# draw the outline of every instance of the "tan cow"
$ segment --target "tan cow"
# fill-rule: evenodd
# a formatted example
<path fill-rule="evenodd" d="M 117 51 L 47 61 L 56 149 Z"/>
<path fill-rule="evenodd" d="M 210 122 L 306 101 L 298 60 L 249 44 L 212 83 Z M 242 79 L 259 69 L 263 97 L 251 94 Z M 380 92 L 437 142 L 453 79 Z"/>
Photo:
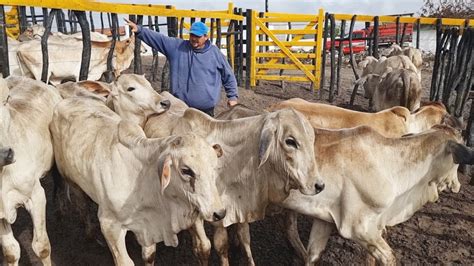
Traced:
<path fill-rule="evenodd" d="M 242 228 L 248 228 L 248 223 L 264 218 L 266 206 L 271 203 L 278 203 L 285 199 L 291 189 L 299 189 L 301 193 L 312 195 L 323 190 L 324 184 L 315 169 L 313 143 L 314 139 L 313 130 L 307 120 L 300 114 L 292 110 L 284 110 L 257 116 L 229 121 L 218 121 L 190 107 L 181 118 L 177 117 L 175 125 L 171 125 L 171 133 L 194 132 L 206 138 L 208 142 L 221 144 L 225 154 L 219 161 L 219 170 L 218 189 L 228 212 L 222 223 L 215 224 L 214 244 L 221 258 L 222 263 L 227 263 L 227 233 L 224 227 L 237 223 L 242 224 Z M 192 231 L 194 247 L 194 251 L 203 264 L 207 264 L 211 246 L 205 234 L 202 222 L 197 222 Z M 159 116 L 150 119 L 147 123 L 155 123 L 156 127 L 145 126 L 145 131 L 149 137 L 154 137 L 164 132 L 163 130 L 153 131 L 147 131 L 154 128 L 170 126 L 160 123 Z M 240 234 L 239 236 L 249 240 L 250 235 Z M 245 247 L 250 253 L 250 244 Z"/>
<path fill-rule="evenodd" d="M 79 75 L 81 62 L 82 46 L 82 41 L 74 38 L 69 38 L 60 42 L 54 41 L 48 42 L 48 54 L 49 62 L 47 80 L 55 85 L 59 84 L 62 80 L 70 79 L 79 80 Z M 34 79 L 40 80 L 42 72 L 42 56 L 40 40 L 36 39 L 23 43 L 18 47 L 17 54 L 23 73 L 30 73 Z M 107 58 L 111 45 L 111 41 L 105 42 L 97 42 L 91 41 L 91 54 L 88 78 L 90 80 L 98 80 L 107 69 Z M 116 76 L 129 67 L 134 55 L 135 39 L 133 35 L 132 37 L 123 41 L 117 41 L 115 45 L 113 65 L 114 71 Z"/>
<path fill-rule="evenodd" d="M 374 89 L 372 98 L 375 111 L 379 111 L 396 106 L 402 106 L 407 108 L 412 112 L 420 107 L 422 87 L 416 73 L 411 70 L 403 69 L 395 69 L 382 76 L 380 83 Z"/>
<path fill-rule="evenodd" d="M 446 109 L 443 104 L 435 102 L 424 103 L 422 107 L 412 113 L 406 108 L 398 106 L 375 113 L 361 112 L 326 104 L 309 102 L 299 98 L 295 98 L 277 103 L 266 109 L 272 111 L 288 108 L 293 108 L 303 114 L 310 122 L 313 127 L 318 128 L 338 129 L 355 127 L 363 125 L 369 126 L 386 137 L 400 137 L 403 135 L 411 133 L 419 133 L 425 131 L 438 124 L 446 124 L 457 128 L 462 129 L 462 124 L 456 119 L 447 113 Z"/>
<path fill-rule="evenodd" d="M 315 197 L 307 197 L 298 193 L 291 193 L 281 206 L 315 218 L 309 240 L 307 264 L 313 263 L 318 260 L 334 227 L 343 238 L 354 240 L 365 248 L 379 263 L 395 265 L 395 255 L 382 236 L 386 226 L 393 226 L 407 220 L 426 203 L 438 200 L 438 192 L 447 187 L 457 193 L 460 187 L 457 178 L 458 164 L 474 164 L 474 153 L 463 145 L 458 143 L 461 139 L 458 131 L 446 126 L 435 126 L 432 130 L 415 135 L 397 139 L 385 138 L 369 127 L 335 130 L 315 129 L 316 138 L 315 147 L 318 151 L 316 155 L 320 172 L 328 177 L 327 190 Z"/>
<path fill-rule="evenodd" d="M 106 106 L 102 101 L 88 97 L 73 97 L 62 101 L 57 105 L 50 128 L 53 136 L 56 162 L 62 176 L 86 193 L 98 206 L 98 215 L 102 232 L 112 253 L 116 265 L 133 265 L 132 261 L 128 255 L 125 244 L 125 236 L 127 231 L 133 232 L 142 248 L 142 257 L 147 265 L 154 264 L 156 243 L 163 241 L 167 246 L 176 246 L 178 242 L 177 233 L 190 227 L 199 216 L 209 221 L 218 221 L 226 215 L 216 187 L 218 157 L 223 151 L 218 145 L 211 146 L 203 139 L 194 134 L 190 134 L 159 139 L 147 139 L 139 126 L 132 122 L 121 121 L 120 117 Z"/>
<path fill-rule="evenodd" d="M 17 207 L 24 206 L 31 216 L 33 224 L 33 234 L 32 247 L 34 252 L 41 260 L 44 265 L 51 265 L 51 248 L 46 229 L 46 199 L 44 191 L 39 181 L 51 169 L 53 162 L 53 150 L 50 133 L 48 127 L 51 120 L 54 106 L 62 99 L 55 89 L 41 82 L 22 77 L 10 77 L 6 80 L 0 79 L 0 90 L 3 101 L 0 106 L 1 134 L 1 141 L 0 146 L 9 147 L 14 150 L 15 163 L 2 167 L 1 176 L 0 215 L 0 239 L 3 250 L 4 262 L 10 265 L 17 265 L 20 257 L 20 247 L 18 242 L 14 237 L 11 226 L 17 219 Z M 7 162 L 12 160 L 6 155 Z"/>

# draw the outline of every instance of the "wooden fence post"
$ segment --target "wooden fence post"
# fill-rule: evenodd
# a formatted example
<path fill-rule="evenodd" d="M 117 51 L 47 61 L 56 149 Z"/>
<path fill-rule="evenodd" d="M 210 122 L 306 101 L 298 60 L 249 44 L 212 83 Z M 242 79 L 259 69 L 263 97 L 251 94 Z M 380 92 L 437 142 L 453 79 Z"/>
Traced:
<path fill-rule="evenodd" d="M 47 42 L 51 28 L 54 17 L 58 15 L 59 10 L 57 9 L 51 9 L 50 14 L 46 23 L 45 30 L 45 31 L 41 39 L 42 59 L 43 63 L 42 67 L 42 71 L 41 80 L 46 83 L 47 83 L 48 79 L 48 72 L 49 62 L 48 51 Z"/>
<path fill-rule="evenodd" d="M 87 80 L 88 76 L 90 62 L 91 52 L 91 39 L 89 25 L 87 21 L 87 19 L 85 11 L 74 11 L 75 15 L 78 19 L 79 24 L 81 28 L 82 36 L 83 47 L 81 59 L 81 65 L 79 77 L 79 80 Z"/>
<path fill-rule="evenodd" d="M 10 75 L 9 67 L 8 48 L 8 44 L 5 23 L 6 25 L 6 20 L 4 8 L 4 5 L 0 5 L 0 46 L 1 50 L 0 57 L 0 63 L 2 67 L 2 72 L 3 78 L 5 78 Z"/>

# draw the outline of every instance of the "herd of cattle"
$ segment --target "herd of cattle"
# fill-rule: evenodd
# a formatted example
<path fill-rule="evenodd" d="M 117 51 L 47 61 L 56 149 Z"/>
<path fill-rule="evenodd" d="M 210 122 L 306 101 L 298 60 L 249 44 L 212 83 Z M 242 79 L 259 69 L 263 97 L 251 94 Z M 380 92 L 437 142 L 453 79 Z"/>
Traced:
<path fill-rule="evenodd" d="M 211 244 L 204 229 L 204 221 L 211 223 L 215 229 L 213 243 L 223 265 L 228 265 L 228 237 L 226 227 L 236 223 L 238 239 L 244 248 L 249 264 L 254 265 L 248 224 L 265 218 L 274 207 L 287 210 L 287 238 L 308 265 L 318 260 L 333 230 L 363 246 L 378 263 L 395 265 L 396 259 L 392 250 L 382 236 L 386 226 L 393 226 L 407 220 L 426 203 L 436 201 L 443 190 L 457 192 L 461 189 L 457 174 L 458 164 L 474 164 L 474 152 L 462 144 L 461 134 L 462 124 L 448 113 L 441 103 L 429 103 L 420 107 L 420 70 L 421 60 L 411 48 L 394 50 L 405 55 L 395 55 L 379 60 L 369 57 L 362 63 L 365 68 L 359 84 L 365 83 L 366 95 L 373 98 L 376 113 L 364 113 L 298 99 L 282 101 L 260 112 L 238 105 L 212 118 L 165 92 L 158 94 L 143 75 L 122 74 L 111 84 L 92 80 L 49 85 L 37 80 L 36 70 L 28 68 L 32 76 L 12 76 L 0 79 L 1 125 L 0 161 L 1 165 L 0 237 L 5 263 L 17 266 L 20 256 L 20 247 L 12 232 L 11 226 L 17 218 L 17 208 L 25 207 L 32 217 L 34 230 L 32 249 L 45 265 L 51 265 L 51 248 L 46 229 L 46 197 L 39 180 L 53 171 L 56 194 L 64 211 L 70 203 L 80 210 L 87 226 L 88 208 L 84 207 L 92 200 L 97 204 L 100 228 L 117 265 L 133 265 L 127 252 L 125 238 L 127 231 L 133 232 L 142 248 L 142 257 L 147 266 L 155 262 L 156 242 L 177 247 L 179 231 L 190 230 L 193 240 L 193 251 L 201 264 L 208 264 Z M 307 248 L 303 246 L 297 231 L 297 213 L 312 217 L 313 223 Z M 25 44 L 19 44 L 18 59 L 29 58 L 21 53 Z M 133 49 L 134 41 L 126 41 L 123 50 Z M 115 67 L 125 66 L 131 59 L 127 57 Z M 53 80 L 59 72 L 51 70 L 51 84 Z M 38 40 L 25 41 L 27 47 Z"/>

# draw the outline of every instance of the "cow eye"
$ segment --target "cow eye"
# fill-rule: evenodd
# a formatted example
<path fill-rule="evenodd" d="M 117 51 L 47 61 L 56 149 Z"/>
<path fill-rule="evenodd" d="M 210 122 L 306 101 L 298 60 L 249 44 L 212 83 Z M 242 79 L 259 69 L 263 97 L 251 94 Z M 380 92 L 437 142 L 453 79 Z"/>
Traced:
<path fill-rule="evenodd" d="M 130 87 L 126 90 L 129 92 L 133 91 L 136 89 L 134 87 Z"/>
<path fill-rule="evenodd" d="M 181 174 L 187 176 L 194 178 L 195 177 L 195 173 L 188 167 L 185 167 L 181 168 Z"/>
<path fill-rule="evenodd" d="M 290 146 L 296 149 L 298 148 L 298 145 L 296 141 L 293 137 L 290 137 L 285 140 L 286 145 Z"/>

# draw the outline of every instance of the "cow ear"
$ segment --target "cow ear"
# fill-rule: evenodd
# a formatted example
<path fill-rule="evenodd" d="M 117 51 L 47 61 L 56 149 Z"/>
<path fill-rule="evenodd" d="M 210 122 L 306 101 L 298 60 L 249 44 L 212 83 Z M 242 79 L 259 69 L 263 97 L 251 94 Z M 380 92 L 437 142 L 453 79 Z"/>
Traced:
<path fill-rule="evenodd" d="M 448 151 L 452 154 L 454 164 L 464 164 L 473 165 L 474 163 L 474 151 L 464 145 L 458 143 L 452 140 L 448 141 L 447 147 Z"/>
<path fill-rule="evenodd" d="M 216 153 L 218 158 L 219 158 L 223 155 L 223 151 L 222 147 L 218 144 L 215 144 L 212 146 Z"/>
<path fill-rule="evenodd" d="M 108 86 L 100 82 L 94 81 L 83 81 L 81 84 L 84 88 L 93 93 L 103 97 L 107 97 L 110 93 L 110 88 L 108 88 Z"/>
<path fill-rule="evenodd" d="M 449 114 L 450 113 L 445 113 L 447 114 L 443 117 L 442 124 L 444 124 L 453 128 L 457 130 L 461 130 L 464 128 L 464 124 L 462 120 L 463 119 L 461 119 Z"/>
<path fill-rule="evenodd" d="M 160 180 L 161 186 L 161 192 L 163 195 L 165 188 L 169 185 L 171 177 L 171 172 L 172 160 L 170 155 L 167 155 L 164 161 L 162 168 Z"/>
<path fill-rule="evenodd" d="M 277 126 L 277 122 L 275 118 L 271 118 L 266 121 L 263 127 L 260 138 L 259 149 L 259 168 L 266 162 L 271 153 L 274 146 L 274 144 L 276 136 Z"/>
<path fill-rule="evenodd" d="M 183 146 L 183 138 L 180 136 L 178 136 L 174 138 L 171 142 L 172 143 L 170 143 L 173 148 L 177 148 Z"/>

